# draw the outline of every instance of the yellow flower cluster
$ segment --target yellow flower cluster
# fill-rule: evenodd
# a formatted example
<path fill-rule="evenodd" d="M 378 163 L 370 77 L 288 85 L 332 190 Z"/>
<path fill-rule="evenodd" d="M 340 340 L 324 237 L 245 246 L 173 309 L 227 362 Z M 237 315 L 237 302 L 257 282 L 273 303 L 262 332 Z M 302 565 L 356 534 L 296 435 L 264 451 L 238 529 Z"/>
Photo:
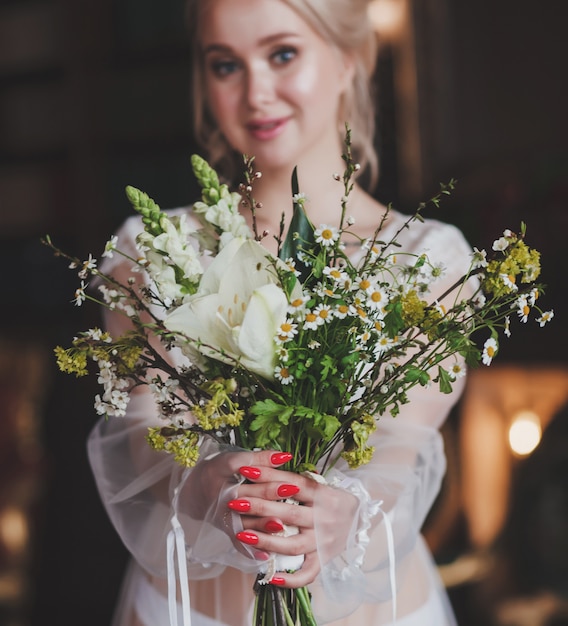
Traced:
<path fill-rule="evenodd" d="M 70 374 L 75 374 L 76 377 L 81 377 L 88 374 L 87 363 L 87 354 L 84 352 L 73 348 L 65 349 L 58 345 L 54 350 L 58 367 L 62 372 Z"/>
<path fill-rule="evenodd" d="M 199 435 L 193 431 L 183 430 L 176 434 L 169 433 L 174 429 L 169 428 L 155 427 L 149 427 L 146 439 L 151 447 L 157 451 L 164 451 L 173 455 L 175 461 L 185 467 L 194 467 L 199 457 Z"/>
<path fill-rule="evenodd" d="M 486 269 L 482 287 L 484 292 L 498 298 L 509 294 L 517 290 L 516 283 L 519 278 L 522 283 L 530 283 L 537 279 L 540 274 L 540 253 L 536 250 L 529 248 L 523 240 L 518 239 L 507 248 L 505 257 L 501 259 L 495 259 L 489 262 Z"/>
<path fill-rule="evenodd" d="M 352 422 L 350 426 L 354 447 L 354 449 L 345 450 L 341 455 L 348 464 L 351 469 L 354 469 L 369 462 L 373 455 L 375 450 L 374 446 L 367 446 L 366 444 L 372 432 L 376 431 L 376 421 L 371 415 L 365 414 L 359 419 Z"/>
<path fill-rule="evenodd" d="M 204 401 L 202 405 L 197 405 L 193 407 L 193 413 L 201 427 L 207 431 L 214 431 L 224 426 L 237 427 L 244 417 L 244 411 L 240 409 L 238 404 L 231 399 L 230 394 L 233 394 L 236 390 L 237 385 L 235 379 L 226 379 L 218 377 L 210 381 L 208 381 L 200 387 L 209 398 Z"/>

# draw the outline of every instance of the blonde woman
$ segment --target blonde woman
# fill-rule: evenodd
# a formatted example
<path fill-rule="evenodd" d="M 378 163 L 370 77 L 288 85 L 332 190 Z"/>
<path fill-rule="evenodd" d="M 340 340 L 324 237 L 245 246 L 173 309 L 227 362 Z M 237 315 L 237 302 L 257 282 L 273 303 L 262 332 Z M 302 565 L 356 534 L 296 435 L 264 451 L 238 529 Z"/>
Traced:
<path fill-rule="evenodd" d="M 194 470 L 183 470 L 166 457 L 149 449 L 144 440 L 147 427 L 158 420 L 152 397 L 143 391 L 132 397 L 127 418 L 100 422 L 89 439 L 89 454 L 102 498 L 113 523 L 133 557 L 114 624 L 121 626 L 167 626 L 170 620 L 167 593 L 166 543 L 173 513 L 184 530 L 193 626 L 245 626 L 251 622 L 252 587 L 256 573 L 268 554 L 304 555 L 304 565 L 294 573 L 277 573 L 270 583 L 287 587 L 310 586 L 318 624 L 362 626 L 450 626 L 455 622 L 419 530 L 440 486 L 446 468 L 439 428 L 459 394 L 460 383 L 449 397 L 434 390 L 417 389 L 396 420 L 384 415 L 374 436 L 376 449 L 372 463 L 354 471 L 338 463 L 332 488 L 278 468 L 285 458 L 273 451 L 251 452 L 219 449 L 207 443 Z M 354 154 L 372 182 L 378 169 L 373 148 L 373 107 L 368 85 L 376 52 L 365 0 L 189 0 L 188 17 L 193 48 L 193 99 L 195 130 L 208 160 L 229 179 L 239 182 L 239 155 L 253 155 L 261 175 L 254 192 L 263 207 L 257 217 L 259 231 L 270 233 L 262 242 L 275 253 L 273 235 L 278 233 L 282 211 L 291 218 L 290 183 L 293 168 L 297 166 L 301 190 L 308 196 L 307 213 L 314 224 L 338 224 L 342 186 L 333 180 L 334 173 L 343 171 L 342 151 L 345 122 L 352 128 Z M 448 267 L 438 286 L 440 294 L 468 269 L 470 249 L 457 229 L 428 219 L 405 233 L 401 241 L 409 252 L 427 251 L 432 259 Z M 358 184 L 349 198 L 349 212 L 361 237 L 372 236 L 386 209 Z M 119 247 L 132 248 L 141 223 L 133 217 L 120 229 Z M 393 210 L 384 227 L 394 235 L 405 219 Z M 125 320 L 109 315 L 106 323 L 113 334 L 125 331 Z M 301 532 L 291 537 L 279 536 L 282 524 L 297 524 Z M 362 253 L 355 240 L 344 241 L 354 257 Z M 282 503 L 283 495 L 293 495 L 303 506 Z M 250 480 L 243 485 L 234 478 L 239 472 Z M 118 275 L 129 270 L 119 264 L 113 269 Z"/>

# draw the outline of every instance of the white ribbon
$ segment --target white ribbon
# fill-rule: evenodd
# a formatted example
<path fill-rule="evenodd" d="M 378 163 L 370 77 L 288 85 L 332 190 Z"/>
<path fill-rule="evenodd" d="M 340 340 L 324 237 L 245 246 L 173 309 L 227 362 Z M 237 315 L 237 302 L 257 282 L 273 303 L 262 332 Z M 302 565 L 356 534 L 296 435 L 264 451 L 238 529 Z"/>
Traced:
<path fill-rule="evenodd" d="M 385 525 L 385 529 L 387 540 L 387 546 L 389 562 L 389 570 L 392 600 L 392 618 L 393 626 L 396 626 L 397 610 L 397 597 L 396 574 L 395 552 L 394 539 L 391 521 L 388 515 L 381 507 L 382 501 L 379 504 L 379 510 L 382 514 Z"/>
<path fill-rule="evenodd" d="M 178 614 L 177 591 L 176 568 L 175 558 L 177 553 L 177 569 L 179 573 L 179 580 L 182 602 L 182 626 L 191 626 L 190 603 L 189 583 L 188 580 L 184 531 L 179 521 L 176 513 L 174 513 L 171 519 L 171 524 L 172 528 L 169 532 L 167 538 L 167 566 L 168 598 L 170 626 L 178 626 Z M 173 504 L 174 510 L 177 510 L 178 488 L 176 488 L 174 492 Z"/>

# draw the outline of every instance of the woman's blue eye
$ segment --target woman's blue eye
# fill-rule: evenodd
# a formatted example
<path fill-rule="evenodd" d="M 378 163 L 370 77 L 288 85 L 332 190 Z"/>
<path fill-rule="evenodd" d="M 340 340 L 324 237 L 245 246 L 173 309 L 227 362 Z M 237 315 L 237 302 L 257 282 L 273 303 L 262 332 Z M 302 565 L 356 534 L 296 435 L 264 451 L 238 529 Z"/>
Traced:
<path fill-rule="evenodd" d="M 235 72 L 238 68 L 237 62 L 229 60 L 221 60 L 217 61 L 213 61 L 210 66 L 212 71 L 216 76 L 220 77 L 224 77 L 229 75 Z"/>
<path fill-rule="evenodd" d="M 284 64 L 288 63 L 294 59 L 297 54 L 297 50 L 291 47 L 288 47 L 277 50 L 272 56 L 273 60 L 280 64 Z"/>

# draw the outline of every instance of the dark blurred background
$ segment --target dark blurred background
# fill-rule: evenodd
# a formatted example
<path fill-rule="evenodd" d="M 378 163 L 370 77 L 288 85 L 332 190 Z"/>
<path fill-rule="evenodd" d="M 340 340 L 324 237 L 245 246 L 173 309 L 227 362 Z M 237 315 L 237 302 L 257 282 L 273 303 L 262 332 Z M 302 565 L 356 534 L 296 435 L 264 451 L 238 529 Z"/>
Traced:
<path fill-rule="evenodd" d="M 72 306 L 77 277 L 39 241 L 47 232 L 60 247 L 80 257 L 99 256 L 108 237 L 131 211 L 123 192 L 128 183 L 146 191 L 164 208 L 188 204 L 197 196 L 188 161 L 195 148 L 190 132 L 188 47 L 183 22 L 183 0 L 0 0 L 0 266 L 3 270 L 0 316 L 0 626 L 108 625 L 127 557 L 100 504 L 86 460 L 85 440 L 96 419 L 92 405 L 96 380 L 70 378 L 55 371 L 52 346 L 69 343 L 75 332 L 98 323 L 98 310 Z M 449 461 L 448 478 L 425 529 L 462 626 L 549 626 L 567 624 L 568 580 L 568 437 L 563 406 L 568 398 L 567 328 L 564 296 L 568 223 L 568 102 L 566 29 L 568 4 L 555 0 L 375 0 L 372 7 L 381 39 L 376 78 L 378 90 L 378 148 L 383 166 L 377 197 L 407 212 L 437 191 L 439 183 L 458 178 L 457 189 L 441 208 L 427 214 L 459 226 L 473 245 L 488 248 L 506 227 L 517 231 L 522 220 L 528 224 L 528 243 L 542 252 L 545 309 L 555 308 L 555 320 L 542 330 L 533 322 L 515 330 L 493 367 L 473 372 L 466 393 L 444 429 Z M 507 437 L 511 424 L 526 412 L 544 437 L 534 453 L 516 451 Z"/>

